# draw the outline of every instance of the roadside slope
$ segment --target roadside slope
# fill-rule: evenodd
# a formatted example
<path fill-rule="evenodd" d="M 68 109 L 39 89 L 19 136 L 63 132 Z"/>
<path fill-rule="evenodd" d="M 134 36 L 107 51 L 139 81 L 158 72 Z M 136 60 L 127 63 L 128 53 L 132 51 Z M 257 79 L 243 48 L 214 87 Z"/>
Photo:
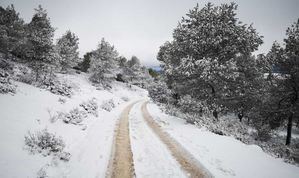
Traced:
<path fill-rule="evenodd" d="M 238 178 L 266 178 L 264 177 L 279 178 L 285 177 L 288 178 L 296 178 L 299 174 L 299 167 L 285 163 L 283 160 L 274 158 L 263 152 L 261 148 L 256 145 L 247 145 L 231 137 L 217 135 L 208 131 L 204 128 L 199 128 L 194 125 L 188 124 L 182 119 L 165 114 L 159 109 L 157 105 L 150 103 L 147 107 L 150 113 L 161 128 L 182 145 L 189 152 L 197 159 L 217 178 L 229 178 L 233 177 Z"/>

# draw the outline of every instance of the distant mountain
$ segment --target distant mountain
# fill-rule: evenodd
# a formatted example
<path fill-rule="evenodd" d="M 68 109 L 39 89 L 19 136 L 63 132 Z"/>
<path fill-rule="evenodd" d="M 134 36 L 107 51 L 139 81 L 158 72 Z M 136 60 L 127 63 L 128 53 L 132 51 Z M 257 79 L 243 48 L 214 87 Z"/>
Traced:
<path fill-rule="evenodd" d="M 147 68 L 151 68 L 157 72 L 161 72 L 162 70 L 163 69 L 159 66 L 152 66 Z"/>

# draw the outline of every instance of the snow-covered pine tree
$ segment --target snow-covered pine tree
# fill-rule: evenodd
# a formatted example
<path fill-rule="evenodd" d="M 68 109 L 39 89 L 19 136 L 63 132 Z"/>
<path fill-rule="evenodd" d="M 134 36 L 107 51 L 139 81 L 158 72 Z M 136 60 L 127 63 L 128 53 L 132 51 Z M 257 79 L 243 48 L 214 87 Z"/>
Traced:
<path fill-rule="evenodd" d="M 276 75 L 271 75 L 272 87 L 272 103 L 276 104 L 275 110 L 272 110 L 273 115 L 278 118 L 283 118 L 287 123 L 287 132 L 286 145 L 289 145 L 291 142 L 291 137 L 293 124 L 294 120 L 299 119 L 299 39 L 299 18 L 297 22 L 287 29 L 286 33 L 287 37 L 284 41 L 285 43 L 285 47 L 281 47 L 278 43 L 274 43 L 268 55 L 268 58 L 277 69 Z"/>
<path fill-rule="evenodd" d="M 225 90 L 224 94 L 220 101 L 223 106 L 225 106 L 226 111 L 236 113 L 241 123 L 244 116 L 249 120 L 249 115 L 255 107 L 260 107 L 259 103 L 261 103 L 264 98 L 263 96 L 267 93 L 268 86 L 264 78 L 265 66 L 264 62 L 264 58 L 260 57 L 250 56 L 238 56 L 236 60 L 236 65 L 238 68 L 238 75 L 234 81 L 227 82 L 226 85 L 228 85 L 229 90 Z"/>
<path fill-rule="evenodd" d="M 83 72 L 87 72 L 90 67 L 90 61 L 92 56 L 92 52 L 87 52 L 83 57 L 83 61 L 81 63 L 80 62 L 78 66 L 81 71 Z"/>
<path fill-rule="evenodd" d="M 248 26 L 239 21 L 236 16 L 237 5 L 234 3 L 217 6 L 208 3 L 204 8 L 200 9 L 198 5 L 189 12 L 181 21 L 178 26 L 174 31 L 173 36 L 173 41 L 165 43 L 160 49 L 158 59 L 163 62 L 162 66 L 166 76 L 169 87 L 180 96 L 189 94 L 193 98 L 207 103 L 215 118 L 218 118 L 218 112 L 224 109 L 221 100 L 231 90 L 235 90 L 234 85 L 229 84 L 235 82 L 240 74 L 237 64 L 238 56 L 250 56 L 253 51 L 257 49 L 262 42 L 261 38 L 252 26 Z"/>
<path fill-rule="evenodd" d="M 98 46 L 98 47 L 99 48 L 92 52 L 92 55 L 90 63 L 90 67 L 89 71 L 91 72 L 91 78 L 90 76 L 91 81 L 95 82 L 96 83 L 107 84 L 107 82 L 116 77 L 117 61 L 118 56 L 118 52 L 113 48 L 115 47 L 111 45 L 106 41 L 103 38 Z"/>
<path fill-rule="evenodd" d="M 30 59 L 31 59 L 32 66 L 34 69 L 36 73 L 36 81 L 38 80 L 40 76 L 44 71 L 44 70 L 48 68 L 47 64 L 55 63 L 57 56 L 55 56 L 53 41 L 54 32 L 55 30 L 51 25 L 49 17 L 47 16 L 47 12 L 39 5 L 37 9 L 35 9 L 35 13 L 31 21 L 28 25 L 28 44 L 26 44 L 30 46 L 30 51 L 28 51 Z"/>
<path fill-rule="evenodd" d="M 135 85 L 145 88 L 147 87 L 147 83 L 150 82 L 151 78 L 148 71 L 146 67 L 142 66 L 139 59 L 135 56 L 132 56 L 132 57 L 126 64 L 123 68 L 122 70 L 123 72 L 123 76 L 125 79 L 127 81 Z"/>
<path fill-rule="evenodd" d="M 20 51 L 22 47 L 25 43 L 25 25 L 23 19 L 20 18 L 18 13 L 15 10 L 13 5 L 9 5 L 5 10 L 4 8 L 0 6 L 0 51 L 5 54 L 9 53 L 13 53 L 13 54 L 21 57 L 21 53 Z"/>
<path fill-rule="evenodd" d="M 79 42 L 79 38 L 73 33 L 69 30 L 64 34 L 63 33 L 62 37 L 57 40 L 57 44 L 56 45 L 57 51 L 61 58 L 61 60 L 59 61 L 62 68 L 62 71 L 66 71 L 68 68 L 72 68 L 76 66 L 80 61 L 78 49 L 80 48 L 78 46 Z"/>

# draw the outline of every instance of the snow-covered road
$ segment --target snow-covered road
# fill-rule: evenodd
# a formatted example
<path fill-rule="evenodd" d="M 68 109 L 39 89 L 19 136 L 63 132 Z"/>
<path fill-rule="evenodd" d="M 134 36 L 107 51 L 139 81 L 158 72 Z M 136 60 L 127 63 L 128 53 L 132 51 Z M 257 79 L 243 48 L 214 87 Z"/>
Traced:
<path fill-rule="evenodd" d="M 135 105 L 130 113 L 130 135 L 134 161 L 136 177 L 148 177 L 148 178 L 152 177 L 159 178 L 170 177 L 177 178 L 182 177 L 186 177 L 184 172 L 180 168 L 180 166 L 172 156 L 168 149 L 161 141 L 149 126 L 145 122 L 141 112 L 141 101 Z"/>
<path fill-rule="evenodd" d="M 157 178 L 172 177 L 192 177 L 197 178 L 208 177 L 212 177 L 210 173 L 189 153 L 166 133 L 160 127 L 152 118 L 146 108 L 146 102 L 143 101 L 139 102 L 135 102 L 126 107 L 122 113 L 121 112 L 119 123 L 115 132 L 114 144 L 110 164 L 108 170 L 108 177 L 135 177 L 153 177 Z"/>

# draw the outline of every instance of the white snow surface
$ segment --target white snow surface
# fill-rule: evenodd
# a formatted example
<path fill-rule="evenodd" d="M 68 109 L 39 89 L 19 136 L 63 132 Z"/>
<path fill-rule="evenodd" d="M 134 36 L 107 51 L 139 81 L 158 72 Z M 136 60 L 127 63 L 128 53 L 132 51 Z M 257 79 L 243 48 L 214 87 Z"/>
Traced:
<path fill-rule="evenodd" d="M 33 86 L 18 82 L 14 82 L 18 86 L 16 94 L 12 95 L 8 94 L 0 94 L 0 172 L 0 177 L 4 178 L 37 177 L 37 173 L 40 169 L 44 169 L 49 177 L 69 177 L 76 178 L 82 177 L 86 178 L 105 177 L 105 174 L 110 156 L 113 136 L 115 124 L 123 108 L 130 102 L 147 96 L 147 92 L 137 87 L 130 88 L 121 83 L 113 83 L 113 88 L 111 91 L 103 90 L 98 90 L 88 82 L 88 76 L 83 74 L 61 75 L 60 79 L 66 80 L 74 84 L 77 88 L 74 94 L 71 98 L 55 95 L 46 90 L 37 88 Z M 69 162 L 65 162 L 58 160 L 53 160 L 51 156 L 45 157 L 39 154 L 31 155 L 28 151 L 24 149 L 24 137 L 29 131 L 34 132 L 45 128 L 50 132 L 62 137 L 66 144 L 65 150 L 71 154 L 71 158 Z M 50 114 L 53 115 L 58 111 L 62 111 L 67 112 L 76 107 L 84 101 L 91 100 L 95 96 L 99 107 L 104 100 L 113 99 L 116 106 L 111 112 L 106 111 L 99 108 L 99 117 L 89 115 L 80 125 L 66 124 L 59 120 L 54 123 L 50 123 Z M 59 98 L 65 99 L 67 103 L 58 102 Z M 126 102 L 121 98 L 129 98 L 131 101 Z"/>
<path fill-rule="evenodd" d="M 164 178 L 168 177 L 175 178 L 182 178 L 186 177 L 184 172 L 180 168 L 180 166 L 177 162 L 172 156 L 169 150 L 153 131 L 146 123 L 142 115 L 141 111 L 141 107 L 142 101 L 133 106 L 129 116 L 130 122 L 129 121 L 130 131 L 130 140 L 133 154 L 134 166 L 136 177 L 145 178 Z"/>
<path fill-rule="evenodd" d="M 206 130 L 205 128 L 199 128 L 194 125 L 188 124 L 182 119 L 164 114 L 157 105 L 151 103 L 147 106 L 149 111 L 152 116 L 167 133 L 181 144 L 188 151 L 208 169 L 216 178 L 231 178 L 229 177 L 241 178 L 299 178 L 299 167 L 285 163 L 282 159 L 274 158 L 262 151 L 260 147 L 256 145 L 247 145 L 231 137 L 218 135 Z"/>

